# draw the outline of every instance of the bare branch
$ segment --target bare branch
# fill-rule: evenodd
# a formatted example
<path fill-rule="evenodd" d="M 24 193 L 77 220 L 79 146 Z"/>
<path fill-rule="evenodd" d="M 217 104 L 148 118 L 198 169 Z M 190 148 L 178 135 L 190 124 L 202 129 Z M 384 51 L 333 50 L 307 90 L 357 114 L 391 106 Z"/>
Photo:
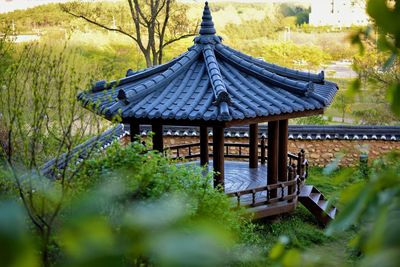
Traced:
<path fill-rule="evenodd" d="M 119 28 L 112 28 L 102 24 L 85 16 L 78 14 L 76 14 L 67 9 L 63 9 L 64 11 L 65 12 L 77 18 L 81 18 L 90 23 L 106 30 L 111 31 L 118 32 L 129 37 L 135 41 L 136 42 L 138 42 L 138 39 L 134 37 L 134 36 L 127 32 L 122 30 L 119 26 Z"/>
<path fill-rule="evenodd" d="M 161 46 L 164 48 L 169 45 L 173 43 L 182 39 L 189 38 L 187 37 L 192 37 L 197 35 L 197 33 L 188 33 L 190 34 L 185 34 L 180 36 L 167 41 L 168 42 L 166 42 Z"/>

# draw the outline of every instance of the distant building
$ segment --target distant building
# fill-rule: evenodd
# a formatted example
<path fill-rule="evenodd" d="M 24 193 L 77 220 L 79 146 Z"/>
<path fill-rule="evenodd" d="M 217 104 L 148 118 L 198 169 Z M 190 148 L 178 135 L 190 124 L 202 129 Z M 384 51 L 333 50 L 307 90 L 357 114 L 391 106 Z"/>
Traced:
<path fill-rule="evenodd" d="M 369 19 L 366 13 L 365 9 L 366 5 L 365 0 L 311 0 L 311 12 L 309 16 L 309 24 L 316 26 L 323 26 L 327 25 L 329 26 L 348 27 L 354 25 L 364 25 L 368 24 Z"/>

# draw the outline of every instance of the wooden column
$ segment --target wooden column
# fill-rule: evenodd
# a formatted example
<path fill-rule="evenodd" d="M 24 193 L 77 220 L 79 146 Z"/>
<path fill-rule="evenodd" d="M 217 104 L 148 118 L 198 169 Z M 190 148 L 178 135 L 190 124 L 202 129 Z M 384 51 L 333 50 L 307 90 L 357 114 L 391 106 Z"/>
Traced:
<path fill-rule="evenodd" d="M 265 149 L 266 151 L 265 139 L 264 135 L 263 137 L 262 135 L 261 142 L 261 164 L 265 164 L 266 160 Z"/>
<path fill-rule="evenodd" d="M 280 120 L 279 123 L 279 146 L 278 167 L 278 177 L 279 181 L 287 181 L 288 177 L 287 166 L 288 142 L 288 121 L 287 119 L 285 120 Z"/>
<path fill-rule="evenodd" d="M 213 127 L 213 165 L 214 171 L 219 173 L 214 175 L 214 187 L 221 185 L 224 189 L 224 128 L 222 127 Z"/>
<path fill-rule="evenodd" d="M 153 148 L 154 150 L 158 150 L 159 152 L 163 152 L 163 125 L 161 124 L 152 124 L 152 132 L 154 132 L 154 134 L 152 138 L 153 144 Z"/>
<path fill-rule="evenodd" d="M 206 126 L 201 126 L 200 129 L 200 160 L 201 166 L 204 166 L 208 164 L 209 162 L 208 140 L 208 130 Z"/>
<path fill-rule="evenodd" d="M 268 123 L 268 150 L 267 175 L 267 184 L 276 184 L 278 180 L 278 161 L 279 139 L 279 121 L 273 121 Z M 271 198 L 273 198 L 277 196 L 277 191 L 272 189 L 271 194 Z"/>
<path fill-rule="evenodd" d="M 130 138 L 131 142 L 134 142 L 135 141 L 135 137 L 138 135 L 140 135 L 140 125 L 136 122 L 131 122 L 130 125 Z"/>
<path fill-rule="evenodd" d="M 257 168 L 258 166 L 258 124 L 250 124 L 249 127 L 249 168 Z"/>

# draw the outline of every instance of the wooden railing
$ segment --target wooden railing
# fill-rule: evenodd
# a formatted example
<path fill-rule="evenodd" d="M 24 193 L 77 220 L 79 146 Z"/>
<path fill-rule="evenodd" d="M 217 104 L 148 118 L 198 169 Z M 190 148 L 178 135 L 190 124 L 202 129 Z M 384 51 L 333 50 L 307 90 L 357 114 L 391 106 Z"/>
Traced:
<path fill-rule="evenodd" d="M 167 154 L 168 150 L 172 159 L 191 159 L 200 158 L 200 143 L 190 143 L 192 144 L 173 145 L 175 146 L 166 147 L 164 150 Z M 288 165 L 293 167 L 295 165 L 299 178 L 303 181 L 307 178 L 308 172 L 308 162 L 305 158 L 305 153 L 303 149 L 296 155 L 292 153 L 288 153 Z M 227 158 L 249 159 L 249 149 L 250 145 L 247 143 L 225 143 L 224 146 L 225 151 L 224 156 Z M 266 155 L 266 151 L 268 148 L 265 143 L 264 137 L 262 138 L 260 144 L 258 145 L 259 151 L 259 161 L 264 165 L 267 159 Z M 237 148 L 237 153 L 232 153 L 232 148 Z M 212 149 L 212 143 L 209 143 L 209 145 Z M 212 157 L 212 153 L 208 155 Z"/>
<path fill-rule="evenodd" d="M 230 193 L 226 194 L 230 197 L 236 197 L 237 201 L 237 207 L 254 207 L 271 204 L 284 201 L 288 201 L 290 202 L 294 200 L 300 192 L 301 184 L 301 180 L 298 175 L 294 175 L 294 179 L 284 182 L 279 182 L 275 184 L 268 185 L 252 189 L 244 190 Z"/>
<path fill-rule="evenodd" d="M 304 150 L 301 150 L 297 155 L 289 153 L 288 156 L 289 160 L 288 171 L 288 181 L 280 181 L 276 183 L 256 188 L 228 193 L 228 196 L 237 198 L 237 206 L 248 207 L 254 207 L 271 204 L 284 201 L 292 202 L 296 198 L 300 191 L 308 174 L 308 163 L 305 157 Z"/>
<path fill-rule="evenodd" d="M 288 172 L 287 181 L 280 181 L 276 183 L 260 187 L 233 192 L 226 194 L 237 199 L 237 206 L 246 207 L 254 207 L 271 204 L 284 201 L 293 202 L 297 197 L 308 175 L 308 162 L 305 156 L 303 148 L 298 154 L 288 153 Z M 171 156 L 176 159 L 191 159 L 200 157 L 200 143 L 189 144 L 177 145 L 166 148 L 165 151 L 175 152 L 175 154 Z M 249 149 L 250 145 L 247 143 L 224 143 L 225 153 L 225 157 L 230 158 L 249 158 Z M 264 165 L 267 159 L 266 154 L 267 147 L 263 138 L 258 146 L 259 150 L 259 161 Z M 232 148 L 237 148 L 236 153 L 232 153 Z"/>
<path fill-rule="evenodd" d="M 200 142 L 197 143 L 185 144 L 166 147 L 164 150 L 165 152 L 169 151 L 171 159 L 187 159 L 200 158 Z M 224 156 L 227 158 L 235 158 L 244 159 L 249 158 L 249 150 L 250 146 L 249 143 L 224 143 L 224 149 L 225 151 Z M 267 146 L 266 146 L 264 137 L 262 138 L 260 144 L 258 144 L 259 152 L 259 159 L 263 164 L 267 161 L 266 152 Z M 232 148 L 237 148 L 237 153 L 232 152 Z M 212 148 L 212 143 L 208 143 L 209 147 Z M 212 156 L 212 153 L 209 153 L 209 156 Z"/>
<path fill-rule="evenodd" d="M 299 179 L 303 182 L 308 176 L 309 166 L 308 161 L 305 157 L 305 152 L 302 148 L 299 153 L 297 155 L 290 153 L 288 153 L 289 164 L 289 167 L 296 168 L 296 172 L 299 176 Z"/>

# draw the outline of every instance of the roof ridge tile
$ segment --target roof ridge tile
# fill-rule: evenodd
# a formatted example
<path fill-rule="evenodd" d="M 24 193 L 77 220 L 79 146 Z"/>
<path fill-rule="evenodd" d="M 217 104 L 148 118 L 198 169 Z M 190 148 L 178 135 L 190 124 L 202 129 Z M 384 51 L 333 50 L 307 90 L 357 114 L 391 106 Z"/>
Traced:
<path fill-rule="evenodd" d="M 214 94 L 215 98 L 214 104 L 219 107 L 219 113 L 218 120 L 230 120 L 232 119 L 227 105 L 231 104 L 231 98 L 227 90 L 225 83 L 223 82 L 221 73 L 215 56 L 213 47 L 208 44 L 203 46 L 203 55 L 206 67 L 208 73 Z"/>

